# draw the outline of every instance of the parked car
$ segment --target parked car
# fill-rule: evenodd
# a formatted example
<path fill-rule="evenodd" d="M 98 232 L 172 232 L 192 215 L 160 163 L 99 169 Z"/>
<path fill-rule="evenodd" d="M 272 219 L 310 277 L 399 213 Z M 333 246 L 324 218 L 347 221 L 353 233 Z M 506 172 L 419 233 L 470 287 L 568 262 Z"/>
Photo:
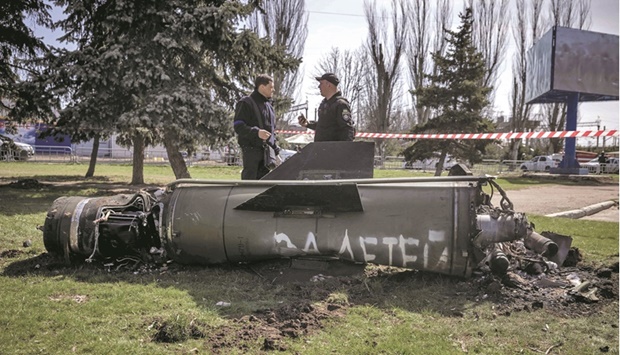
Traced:
<path fill-rule="evenodd" d="M 31 158 L 35 153 L 34 147 L 29 144 L 15 141 L 9 137 L 4 135 L 0 135 L 0 160 L 27 160 Z"/>
<path fill-rule="evenodd" d="M 403 164 L 405 169 L 428 170 L 435 170 L 440 159 L 433 157 L 435 158 L 428 158 L 423 160 L 411 161 L 407 161 Z M 454 157 L 447 155 L 443 166 L 444 170 L 448 170 L 459 163 Z"/>
<path fill-rule="evenodd" d="M 591 160 L 585 163 L 581 163 L 580 166 L 584 168 L 588 168 L 589 173 L 607 173 L 612 174 L 610 173 L 619 174 L 619 159 L 614 157 L 608 157 L 605 164 L 601 170 L 601 168 L 597 158 Z"/>
<path fill-rule="evenodd" d="M 552 168 L 558 167 L 558 162 L 550 156 L 535 156 L 532 160 L 522 163 L 520 167 L 522 171 L 548 171 Z"/>
<path fill-rule="evenodd" d="M 298 152 L 294 150 L 284 149 L 280 149 L 279 155 L 282 161 L 283 162 L 287 160 L 291 157 L 297 153 Z"/>

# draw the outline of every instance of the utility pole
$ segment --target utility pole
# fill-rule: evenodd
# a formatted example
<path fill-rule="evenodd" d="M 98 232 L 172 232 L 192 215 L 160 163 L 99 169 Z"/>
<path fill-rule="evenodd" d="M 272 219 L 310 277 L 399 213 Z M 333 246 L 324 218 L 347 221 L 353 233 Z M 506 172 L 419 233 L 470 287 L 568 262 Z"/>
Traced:
<path fill-rule="evenodd" d="M 600 122 L 601 124 L 600 116 L 597 116 L 597 121 L 596 119 L 597 126 L 597 130 L 600 130 Z M 598 151 L 599 141 L 599 136 L 597 136 L 597 140 L 596 147 Z"/>
<path fill-rule="evenodd" d="M 581 122 L 578 124 L 580 128 L 586 127 L 591 127 L 596 126 L 598 132 L 599 130 L 600 132 L 600 125 L 601 123 L 600 116 L 597 116 L 597 120 L 589 122 Z M 597 136 L 596 139 L 596 149 L 598 152 L 599 146 L 599 136 Z"/>

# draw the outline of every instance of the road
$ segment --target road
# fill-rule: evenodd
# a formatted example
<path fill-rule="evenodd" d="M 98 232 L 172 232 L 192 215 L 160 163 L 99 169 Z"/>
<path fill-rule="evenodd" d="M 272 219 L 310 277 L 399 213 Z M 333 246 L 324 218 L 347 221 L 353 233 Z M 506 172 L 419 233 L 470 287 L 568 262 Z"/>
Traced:
<path fill-rule="evenodd" d="M 533 214 L 543 215 L 577 209 L 605 201 L 619 199 L 619 188 L 618 184 L 606 184 L 586 186 L 546 185 L 547 184 L 519 190 L 510 190 L 506 192 L 508 197 L 513 204 L 515 211 Z M 583 219 L 600 220 L 619 222 L 618 208 L 614 207 Z M 500 197 L 497 191 L 493 197 L 492 202 L 495 206 L 499 206 Z"/>

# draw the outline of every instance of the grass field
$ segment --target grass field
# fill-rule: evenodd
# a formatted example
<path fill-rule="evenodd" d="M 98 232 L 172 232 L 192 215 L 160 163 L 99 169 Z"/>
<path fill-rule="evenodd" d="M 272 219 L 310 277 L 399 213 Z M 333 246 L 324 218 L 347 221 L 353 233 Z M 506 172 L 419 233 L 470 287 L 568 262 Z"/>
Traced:
<path fill-rule="evenodd" d="M 0 163 L 1 185 L 16 179 L 32 178 L 62 183 L 54 188 L 28 189 L 0 188 L 0 353 L 5 354 L 158 354 L 263 353 L 278 352 L 296 354 L 454 354 L 465 352 L 485 354 L 575 354 L 618 353 L 618 294 L 615 299 L 557 309 L 552 306 L 509 308 L 514 299 L 506 298 L 506 294 L 485 297 L 481 283 L 416 272 L 390 269 L 369 265 L 361 273 L 342 278 L 328 278 L 319 282 L 272 283 L 266 275 L 283 264 L 276 262 L 256 265 L 197 267 L 174 265 L 131 269 L 106 267 L 101 263 L 67 265 L 46 253 L 38 226 L 43 224 L 47 210 L 56 197 L 69 195 L 92 196 L 106 195 L 106 185 L 126 184 L 130 180 L 131 166 L 103 165 L 97 167 L 96 177 L 87 181 L 98 182 L 97 188 L 83 184 L 84 165 L 58 164 Z M 574 238 L 573 244 L 584 253 L 583 269 L 595 269 L 618 262 L 618 223 L 572 220 L 530 216 L 538 230 L 551 230 Z M 239 167 L 191 167 L 191 177 L 205 179 L 239 179 Z M 175 179 L 167 166 L 145 166 L 146 184 L 163 185 Z M 497 181 L 506 189 L 517 189 L 537 182 L 514 179 Z M 417 176 L 408 171 L 375 171 L 375 177 L 398 177 Z M 217 302 L 227 302 L 230 306 L 220 307 Z"/>

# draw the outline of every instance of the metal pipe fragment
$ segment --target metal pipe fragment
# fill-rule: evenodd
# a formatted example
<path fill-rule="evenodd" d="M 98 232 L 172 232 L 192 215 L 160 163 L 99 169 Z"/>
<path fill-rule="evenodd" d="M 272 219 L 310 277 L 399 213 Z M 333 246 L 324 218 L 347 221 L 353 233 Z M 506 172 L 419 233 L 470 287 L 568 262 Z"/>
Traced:
<path fill-rule="evenodd" d="M 477 228 L 481 231 L 473 240 L 474 247 L 483 248 L 491 244 L 510 241 L 526 237 L 530 226 L 524 214 L 520 213 L 507 214 L 503 213 L 498 216 L 490 215 L 477 215 Z"/>
<path fill-rule="evenodd" d="M 533 251 L 546 257 L 552 257 L 556 255 L 559 249 L 557 244 L 550 239 L 543 236 L 533 231 L 530 232 L 524 239 L 525 246 Z"/>
<path fill-rule="evenodd" d="M 510 263 L 505 253 L 497 246 L 495 246 L 493 251 L 491 254 L 490 259 L 488 263 L 491 270 L 494 274 L 499 275 L 505 275 L 510 265 Z"/>

